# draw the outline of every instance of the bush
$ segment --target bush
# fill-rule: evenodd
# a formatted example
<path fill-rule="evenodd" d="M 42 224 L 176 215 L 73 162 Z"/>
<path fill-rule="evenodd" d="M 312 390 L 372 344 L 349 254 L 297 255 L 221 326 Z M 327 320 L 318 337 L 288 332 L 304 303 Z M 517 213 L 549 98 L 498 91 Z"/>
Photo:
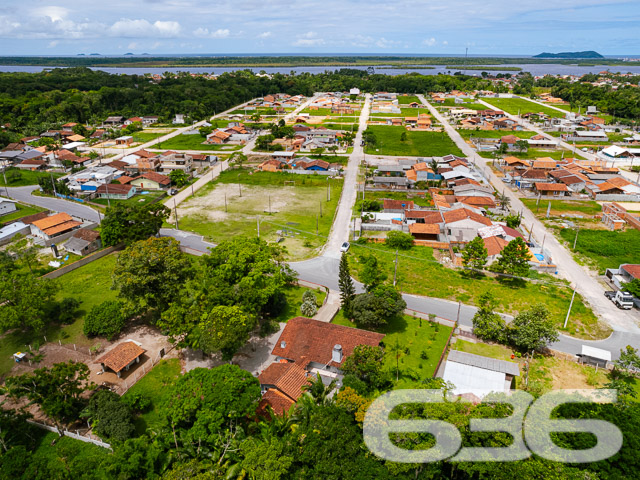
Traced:
<path fill-rule="evenodd" d="M 406 302 L 403 300 L 401 295 L 394 287 L 386 285 L 381 285 L 373 289 L 367 293 L 356 295 L 353 301 L 351 309 L 354 321 L 358 327 L 371 328 L 377 328 L 386 324 L 389 319 L 402 313 L 406 307 Z"/>
<path fill-rule="evenodd" d="M 122 400 L 132 411 L 136 412 L 143 413 L 149 410 L 152 404 L 151 399 L 139 392 L 134 393 L 130 393 L 122 397 L 121 396 Z"/>
<path fill-rule="evenodd" d="M 413 247 L 413 235 L 399 231 L 390 231 L 387 235 L 385 243 L 389 247 L 403 250 L 407 250 Z"/>
<path fill-rule="evenodd" d="M 92 425 L 97 434 L 105 440 L 123 442 L 132 437 L 135 432 L 135 428 L 132 415 L 129 408 L 119 395 L 107 390 L 101 390 L 91 397 L 89 404 L 83 415 L 91 419 Z"/>
<path fill-rule="evenodd" d="M 126 320 L 121 303 L 117 301 L 106 301 L 92 308 L 92 309 L 86 317 L 83 329 L 84 333 L 87 337 L 102 336 L 110 340 L 123 329 Z"/>
<path fill-rule="evenodd" d="M 311 290 L 307 290 L 303 293 L 302 297 L 302 301 L 303 303 L 307 302 L 311 302 L 312 303 L 317 304 L 317 300 L 315 295 Z"/>
<path fill-rule="evenodd" d="M 313 317 L 317 312 L 318 310 L 317 306 L 315 302 L 316 301 L 306 301 L 302 303 L 301 308 L 302 315 L 309 318 Z"/>

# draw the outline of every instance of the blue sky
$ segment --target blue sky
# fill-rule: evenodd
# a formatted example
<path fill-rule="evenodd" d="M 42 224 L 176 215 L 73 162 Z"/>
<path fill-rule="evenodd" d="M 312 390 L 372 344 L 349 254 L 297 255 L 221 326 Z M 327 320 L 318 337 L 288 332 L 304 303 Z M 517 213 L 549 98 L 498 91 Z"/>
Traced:
<path fill-rule="evenodd" d="M 544 0 L 398 0 L 394 2 L 375 0 L 231 0 L 208 1 L 180 0 L 109 1 L 101 2 L 70 0 L 59 3 L 40 0 L 0 0 L 0 55 L 74 55 L 80 53 L 123 54 L 127 52 L 156 54 L 169 53 L 346 53 L 463 54 L 467 47 L 470 54 L 515 54 L 532 55 L 544 51 L 595 50 L 603 54 L 640 54 L 638 27 L 640 20 L 640 1 L 566 0 L 551 2 Z"/>

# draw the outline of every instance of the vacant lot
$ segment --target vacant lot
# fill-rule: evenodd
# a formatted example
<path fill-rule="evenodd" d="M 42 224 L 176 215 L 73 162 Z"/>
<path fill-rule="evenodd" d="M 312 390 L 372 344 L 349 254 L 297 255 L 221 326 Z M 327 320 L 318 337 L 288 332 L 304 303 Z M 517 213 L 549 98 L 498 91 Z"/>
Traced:
<path fill-rule="evenodd" d="M 137 194 L 130 198 L 125 200 L 120 200 L 94 199 L 93 202 L 103 205 L 107 205 L 111 204 L 112 206 L 118 204 L 131 205 L 135 205 L 139 206 L 148 204 L 153 202 L 157 199 L 165 196 L 165 192 L 161 191 L 148 191 L 148 194 Z"/>
<path fill-rule="evenodd" d="M 371 126 L 367 128 L 376 135 L 377 142 L 375 146 L 367 146 L 364 153 L 371 154 L 409 156 L 444 156 L 450 154 L 464 156 L 458 148 L 445 132 L 429 132 L 407 131 L 404 127 L 388 126 Z M 406 132 L 407 140 L 401 141 L 402 132 Z"/>
<path fill-rule="evenodd" d="M 549 203 L 551 204 L 550 215 L 555 216 L 565 215 L 572 216 L 583 216 L 586 218 L 590 218 L 601 213 L 602 209 L 601 205 L 594 201 L 581 201 L 559 200 L 541 200 L 538 208 L 536 208 L 537 199 L 520 199 L 526 206 L 540 218 L 546 217 L 546 214 Z"/>
<path fill-rule="evenodd" d="M 181 134 L 154 145 L 154 148 L 166 150 L 185 150 L 208 151 L 222 151 L 226 150 L 231 151 L 240 149 L 242 147 L 238 145 L 208 145 L 201 143 L 207 140 L 202 135 L 198 134 L 187 135 Z"/>
<path fill-rule="evenodd" d="M 171 133 L 177 129 L 165 128 L 167 129 L 146 129 L 132 134 L 134 142 L 142 143 L 146 143 L 159 137 Z"/>
<path fill-rule="evenodd" d="M 468 139 L 472 137 L 477 138 L 500 138 L 504 136 L 511 135 L 515 136 L 522 139 L 528 139 L 536 135 L 536 132 L 526 131 L 516 131 L 494 130 L 479 130 L 459 129 L 458 132 L 464 139 Z"/>
<path fill-rule="evenodd" d="M 290 260 L 308 257 L 324 243 L 329 232 L 342 187 L 342 180 L 310 175 L 300 175 L 285 173 L 251 172 L 247 170 L 227 170 L 216 181 L 197 192 L 195 197 L 181 204 L 178 208 L 179 225 L 181 229 L 197 232 L 217 243 L 238 236 L 253 236 L 257 234 L 257 220 L 260 216 L 260 236 L 270 241 L 276 241 L 281 235 L 277 233 L 287 231 L 282 244 L 288 249 Z M 330 201 L 327 202 L 328 185 L 330 189 Z"/>
<path fill-rule="evenodd" d="M 399 377 L 397 388 L 410 388 L 425 379 L 433 377 L 439 360 L 446 346 L 452 328 L 408 315 L 393 319 L 384 327 L 376 331 L 386 335 L 383 341 L 386 351 L 384 361 L 385 369 L 392 372 L 394 379 L 396 374 L 396 355 L 398 355 Z M 333 323 L 354 327 L 355 325 L 345 318 L 341 310 L 338 315 L 334 318 Z M 397 353 L 392 351 L 396 343 L 401 347 L 401 351 Z"/>
<path fill-rule="evenodd" d="M 421 103 L 417 96 L 407 95 L 398 95 L 397 98 L 399 104 L 402 105 L 409 104 L 415 102 L 417 103 Z"/>
<path fill-rule="evenodd" d="M 500 110 L 502 110 L 513 115 L 529 113 L 545 113 L 551 117 L 564 118 L 565 114 L 557 110 L 547 107 L 538 104 L 521 98 L 486 98 L 485 101 Z"/>
<path fill-rule="evenodd" d="M 0 185 L 3 186 L 15 187 L 33 185 L 37 185 L 40 178 L 49 178 L 52 176 L 56 179 L 64 175 L 63 173 L 55 173 L 40 171 L 25 171 L 15 168 L 10 168 L 6 170 L 5 175 L 0 175 Z M 5 184 L 5 176 L 7 180 Z M 4 191 L 0 193 L 4 195 Z"/>
<path fill-rule="evenodd" d="M 573 156 L 573 153 L 562 149 L 549 150 L 533 149 L 529 149 L 524 152 L 512 151 L 507 154 L 511 156 L 524 159 L 534 159 L 544 157 L 549 157 L 555 160 L 559 160 L 565 157 L 569 157 Z M 484 158 L 493 158 L 494 152 L 486 151 L 481 151 L 477 153 Z"/>
<path fill-rule="evenodd" d="M 398 262 L 397 285 L 403 292 L 475 304 L 479 296 L 487 291 L 491 291 L 499 303 L 499 310 L 504 313 L 515 314 L 537 303 L 544 303 L 550 311 L 557 326 L 561 329 L 571 298 L 572 292 L 570 288 L 561 286 L 555 279 L 548 278 L 555 283 L 541 284 L 516 280 L 501 280 L 488 276 L 476 276 L 443 266 L 433 257 L 433 249 L 426 247 L 414 247 L 407 251 L 400 253 Z M 572 309 L 571 321 L 564 332 L 581 338 L 606 338 L 611 331 L 605 326 L 600 325 L 592 311 L 585 306 L 577 294 Z M 363 245 L 353 244 L 349 254 L 352 273 L 357 277 L 361 268 L 359 256 L 365 254 L 372 254 L 376 256 L 380 268 L 389 278 L 393 278 L 395 250 L 380 244 L 371 244 Z"/>

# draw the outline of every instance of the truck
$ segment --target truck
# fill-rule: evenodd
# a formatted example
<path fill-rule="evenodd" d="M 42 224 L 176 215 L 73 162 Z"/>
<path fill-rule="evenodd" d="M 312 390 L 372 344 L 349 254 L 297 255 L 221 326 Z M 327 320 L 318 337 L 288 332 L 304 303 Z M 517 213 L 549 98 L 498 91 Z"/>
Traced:
<path fill-rule="evenodd" d="M 605 294 L 618 308 L 623 309 L 632 309 L 634 305 L 633 296 L 629 292 L 623 291 L 616 291 L 614 295 L 608 294 L 610 295 Z"/>

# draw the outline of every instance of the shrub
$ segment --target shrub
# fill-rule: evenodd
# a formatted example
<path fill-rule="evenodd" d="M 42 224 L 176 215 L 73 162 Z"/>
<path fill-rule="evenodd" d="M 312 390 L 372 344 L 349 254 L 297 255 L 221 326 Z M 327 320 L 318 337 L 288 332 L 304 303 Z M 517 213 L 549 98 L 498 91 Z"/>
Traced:
<path fill-rule="evenodd" d="M 152 404 L 151 399 L 145 395 L 139 392 L 130 393 L 121 397 L 123 402 L 129 407 L 132 411 L 142 413 L 148 411 Z"/>
<path fill-rule="evenodd" d="M 122 330 L 125 324 L 126 319 L 120 302 L 116 301 L 106 301 L 92 308 L 92 309 L 86 317 L 83 329 L 85 335 L 89 337 L 98 336 L 102 336 L 110 340 Z"/>
<path fill-rule="evenodd" d="M 304 316 L 310 318 L 314 316 L 316 314 L 318 309 L 316 304 L 315 301 L 306 301 L 302 303 L 301 307 L 301 311 L 303 315 Z"/>
<path fill-rule="evenodd" d="M 413 247 L 413 236 L 410 234 L 398 231 L 390 231 L 387 235 L 385 243 L 389 247 L 403 250 L 407 250 Z"/>
<path fill-rule="evenodd" d="M 317 300 L 315 295 L 311 290 L 307 290 L 303 293 L 302 297 L 302 301 L 303 303 L 310 302 L 316 304 L 317 304 Z"/>

